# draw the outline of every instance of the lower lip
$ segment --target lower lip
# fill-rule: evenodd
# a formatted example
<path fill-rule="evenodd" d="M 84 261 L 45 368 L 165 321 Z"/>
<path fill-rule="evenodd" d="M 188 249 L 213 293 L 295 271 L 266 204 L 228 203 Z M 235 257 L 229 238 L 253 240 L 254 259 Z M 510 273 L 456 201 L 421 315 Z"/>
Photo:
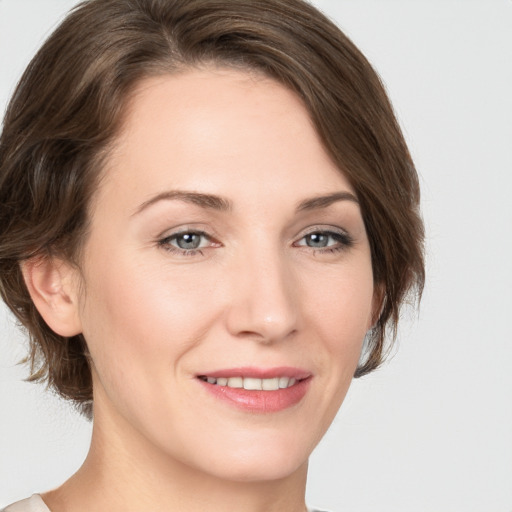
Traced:
<path fill-rule="evenodd" d="M 249 412 L 264 413 L 278 412 L 289 408 L 297 404 L 303 399 L 307 392 L 311 378 L 310 377 L 296 383 L 290 387 L 272 391 L 246 390 L 242 388 L 232 388 L 209 383 L 199 379 L 198 380 L 205 388 L 207 391 L 219 399 L 225 401 L 238 408 Z"/>

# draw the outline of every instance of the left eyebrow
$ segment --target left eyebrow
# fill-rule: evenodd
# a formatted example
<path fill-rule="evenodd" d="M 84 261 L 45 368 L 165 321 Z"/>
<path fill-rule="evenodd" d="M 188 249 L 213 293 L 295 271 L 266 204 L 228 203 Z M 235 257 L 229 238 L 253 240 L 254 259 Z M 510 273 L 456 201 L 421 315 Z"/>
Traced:
<path fill-rule="evenodd" d="M 300 202 L 295 210 L 300 211 L 311 210 L 325 208 L 336 202 L 341 201 L 350 201 L 359 204 L 359 202 L 355 195 L 347 191 L 343 191 L 321 196 L 313 197 Z"/>

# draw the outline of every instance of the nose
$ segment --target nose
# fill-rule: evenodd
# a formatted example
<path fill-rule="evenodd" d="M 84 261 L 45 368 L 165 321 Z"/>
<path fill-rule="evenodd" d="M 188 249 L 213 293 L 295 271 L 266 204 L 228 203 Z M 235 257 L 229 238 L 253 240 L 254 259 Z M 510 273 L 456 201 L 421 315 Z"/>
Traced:
<path fill-rule="evenodd" d="M 236 273 L 230 283 L 230 305 L 227 311 L 227 328 L 232 335 L 241 338 L 251 338 L 261 343 L 270 344 L 289 338 L 298 330 L 298 291 L 292 268 L 285 258 L 277 254 L 271 255 L 262 255 L 260 251 L 257 255 L 241 257 Z"/>

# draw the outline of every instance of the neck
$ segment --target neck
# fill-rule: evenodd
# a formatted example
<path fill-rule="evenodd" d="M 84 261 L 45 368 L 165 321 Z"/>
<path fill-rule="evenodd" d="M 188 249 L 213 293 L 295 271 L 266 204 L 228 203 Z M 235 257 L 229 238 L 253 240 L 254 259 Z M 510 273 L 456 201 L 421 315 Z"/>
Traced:
<path fill-rule="evenodd" d="M 76 512 L 88 510 L 108 510 L 112 512 L 131 510 L 156 510 L 198 512 L 206 510 L 210 512 L 240 512 L 305 512 L 306 463 L 291 474 L 278 480 L 238 481 L 225 479 L 190 466 L 166 454 L 162 454 L 146 439 L 142 438 L 136 429 L 119 428 L 115 421 L 101 421 L 96 417 L 90 451 L 83 465 L 75 475 L 59 488 L 42 496 L 52 512 Z"/>

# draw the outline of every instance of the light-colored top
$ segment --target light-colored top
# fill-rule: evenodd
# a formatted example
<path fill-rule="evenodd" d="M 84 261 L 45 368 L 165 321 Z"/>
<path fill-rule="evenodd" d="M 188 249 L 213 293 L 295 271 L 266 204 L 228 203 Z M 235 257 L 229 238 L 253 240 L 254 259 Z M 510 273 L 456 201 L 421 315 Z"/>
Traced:
<path fill-rule="evenodd" d="M 46 505 L 39 494 L 33 494 L 32 497 L 19 501 L 8 506 L 0 511 L 1 512 L 51 512 Z M 312 509 L 308 509 L 308 512 L 322 512 L 317 510 Z"/>
<path fill-rule="evenodd" d="M 1 512 L 50 512 L 50 511 L 44 502 L 39 494 L 34 494 L 29 498 L 19 501 L 8 506 L 0 511 Z"/>

